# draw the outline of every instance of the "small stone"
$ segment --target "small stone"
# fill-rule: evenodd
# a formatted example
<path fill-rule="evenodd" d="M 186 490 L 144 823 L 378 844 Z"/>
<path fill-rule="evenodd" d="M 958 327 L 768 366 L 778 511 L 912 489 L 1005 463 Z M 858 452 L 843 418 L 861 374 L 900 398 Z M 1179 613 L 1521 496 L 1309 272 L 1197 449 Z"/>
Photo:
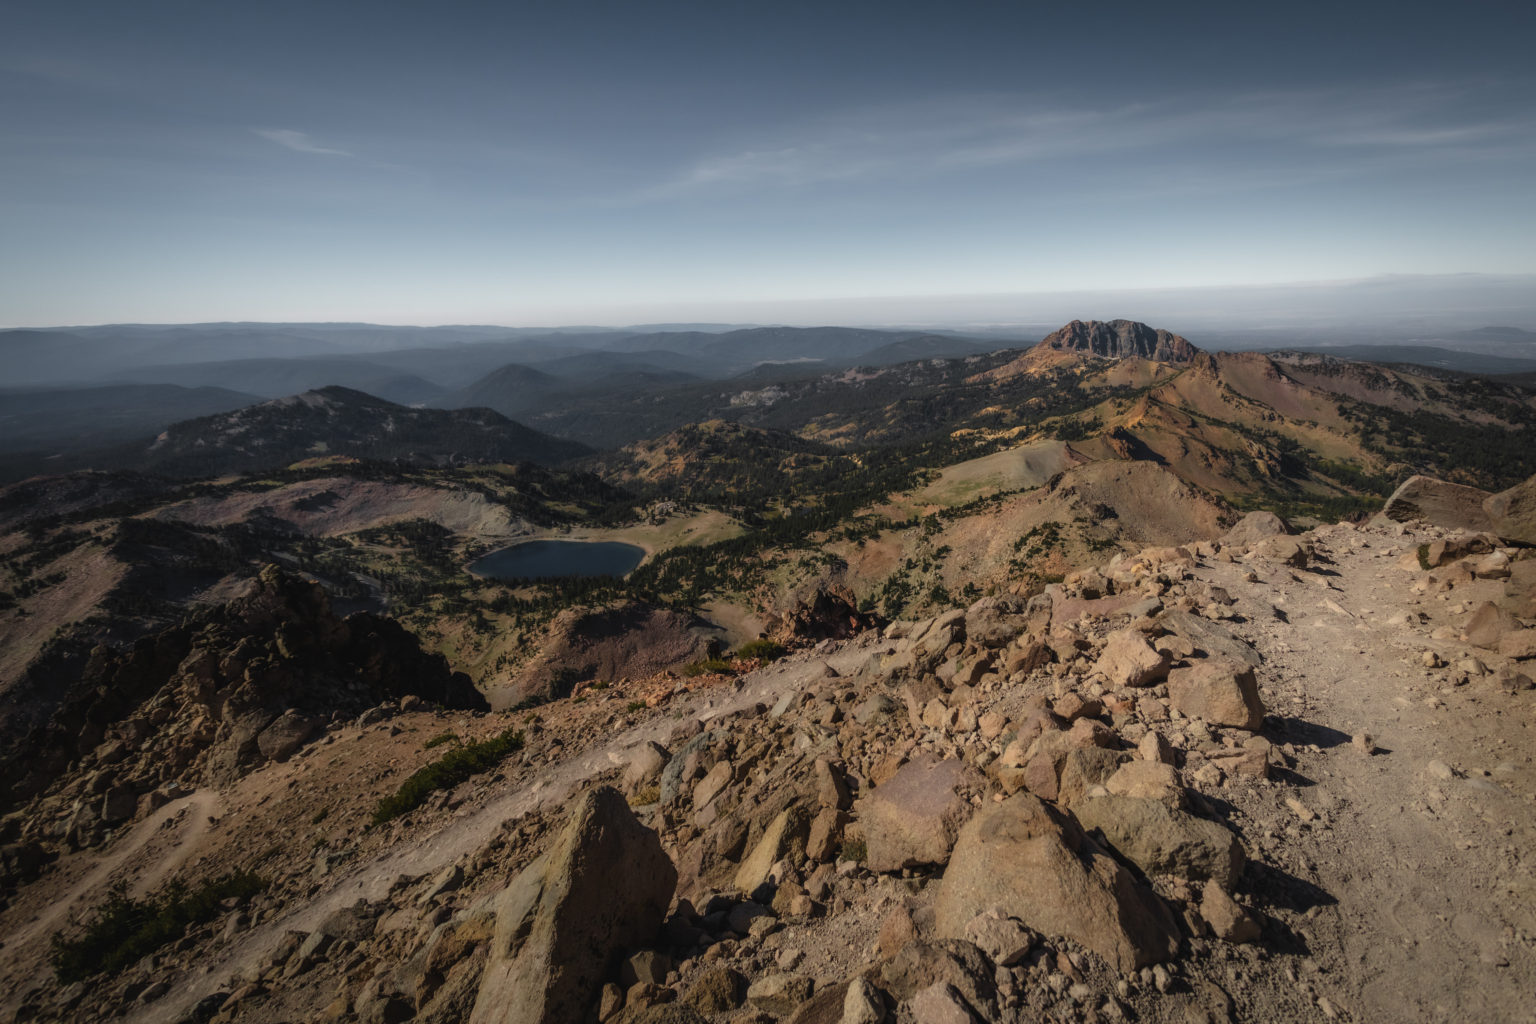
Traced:
<path fill-rule="evenodd" d="M 1426 773 L 1432 778 L 1441 781 L 1448 781 L 1454 778 L 1455 773 L 1451 767 L 1439 760 L 1431 760 L 1426 766 Z"/>
<path fill-rule="evenodd" d="M 1376 746 L 1374 738 L 1368 732 L 1360 732 L 1353 735 L 1351 742 L 1353 747 L 1365 754 L 1369 755 L 1375 752 Z"/>

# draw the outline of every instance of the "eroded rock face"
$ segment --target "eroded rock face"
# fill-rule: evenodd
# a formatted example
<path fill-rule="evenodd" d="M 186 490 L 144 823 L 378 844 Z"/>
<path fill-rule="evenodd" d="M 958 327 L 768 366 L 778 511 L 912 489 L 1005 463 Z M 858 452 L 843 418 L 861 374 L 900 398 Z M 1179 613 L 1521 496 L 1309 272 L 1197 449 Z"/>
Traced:
<path fill-rule="evenodd" d="M 603 786 L 584 795 L 549 851 L 527 867 L 498 898 L 495 934 L 470 1021 L 474 1024 L 545 1024 L 583 1020 L 595 1004 L 602 984 L 623 954 L 652 941 L 662 923 L 678 877 L 655 832 L 642 826 L 617 790 Z"/>
<path fill-rule="evenodd" d="M 1110 959 L 1124 972 L 1166 960 L 1176 954 L 1180 941 L 1174 918 L 1159 898 L 1089 838 L 1075 818 L 1024 792 L 987 805 L 962 829 L 941 884 L 935 906 L 937 935 L 946 938 L 963 938 L 968 924 L 980 913 L 995 908 L 1039 932 L 1067 937 Z"/>

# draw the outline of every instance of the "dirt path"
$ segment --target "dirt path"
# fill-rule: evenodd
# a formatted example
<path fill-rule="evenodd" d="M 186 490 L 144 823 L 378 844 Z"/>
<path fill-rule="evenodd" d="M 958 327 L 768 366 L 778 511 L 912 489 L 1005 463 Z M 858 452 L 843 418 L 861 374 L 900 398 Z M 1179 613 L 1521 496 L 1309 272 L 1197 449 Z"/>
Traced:
<path fill-rule="evenodd" d="M 1313 572 L 1265 568 L 1263 585 L 1247 584 L 1245 566 L 1215 566 L 1207 575 L 1235 595 L 1248 622 L 1235 628 L 1267 658 L 1261 673 L 1271 711 L 1283 716 L 1296 757 L 1294 787 L 1277 787 L 1268 803 L 1241 807 L 1253 852 L 1293 880 L 1287 886 L 1304 916 L 1295 941 L 1311 953 L 1316 972 L 1296 980 L 1318 998 L 1320 1009 L 1368 1022 L 1536 1020 L 1531 992 L 1536 984 L 1536 901 L 1528 852 L 1536 838 L 1536 771 L 1532 765 L 1532 694 L 1507 695 L 1487 676 L 1456 686 L 1457 663 L 1474 652 L 1446 634 L 1466 618 L 1462 605 L 1496 595 L 1502 584 L 1483 582 L 1443 599 L 1411 592 L 1417 574 L 1398 563 L 1420 540 L 1335 529 L 1325 534 L 1336 562 Z M 1370 734 L 1378 749 L 1368 754 L 1351 741 L 1358 734 Z M 1436 650 L 1449 666 L 1425 668 L 1425 650 Z M 1408 624 L 1405 615 L 1428 614 L 1429 622 Z"/>
<path fill-rule="evenodd" d="M 85 865 L 83 874 L 39 915 L 6 936 L 4 962 L 8 973 L 14 955 L 58 930 L 88 897 L 92 903 L 98 902 L 106 888 L 130 861 L 152 845 L 158 854 L 149 870 L 132 878 L 130 890 L 134 895 L 141 895 L 157 887 L 197 849 L 199 841 L 208 831 L 211 817 L 221 815 L 223 805 L 219 794 L 211 790 L 198 790 L 185 798 L 166 805 L 136 825 L 128 835 L 104 855 Z"/>

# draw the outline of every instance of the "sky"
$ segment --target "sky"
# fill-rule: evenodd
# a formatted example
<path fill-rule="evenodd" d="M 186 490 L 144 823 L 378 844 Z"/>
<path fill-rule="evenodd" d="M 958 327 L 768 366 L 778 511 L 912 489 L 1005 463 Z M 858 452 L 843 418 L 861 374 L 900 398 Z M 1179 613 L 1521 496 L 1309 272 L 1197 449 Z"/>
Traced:
<path fill-rule="evenodd" d="M 1536 15 L 1518 3 L 1157 4 L 672 2 L 342 3 L 21 0 L 0 15 L 0 325 L 303 319 L 527 325 L 705 319 L 782 320 L 836 310 L 844 322 L 883 322 L 916 297 L 999 295 L 1223 287 L 1429 274 L 1536 274 L 1536 66 L 1528 56 Z"/>

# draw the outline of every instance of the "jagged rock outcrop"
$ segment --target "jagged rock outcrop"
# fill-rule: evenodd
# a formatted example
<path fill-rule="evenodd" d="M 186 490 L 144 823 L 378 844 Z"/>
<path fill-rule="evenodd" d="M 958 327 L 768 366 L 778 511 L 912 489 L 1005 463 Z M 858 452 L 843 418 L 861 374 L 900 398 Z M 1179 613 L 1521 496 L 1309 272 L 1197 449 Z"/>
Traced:
<path fill-rule="evenodd" d="M 642 826 L 617 790 L 602 786 L 586 794 L 574 808 L 569 822 L 546 854 L 525 869 L 499 897 L 494 938 L 470 1024 L 553 1024 L 584 1020 L 595 1007 L 600 988 L 621 955 L 652 941 L 661 925 L 677 881 L 676 871 L 653 831 Z"/>
<path fill-rule="evenodd" d="M 484 710 L 488 706 L 464 674 L 452 672 L 443 656 L 423 651 L 417 638 L 392 619 L 367 613 L 336 617 L 321 585 L 272 565 L 262 571 L 246 595 L 120 650 L 97 647 L 86 666 L 80 697 L 62 706 L 45 727 L 35 731 L 6 764 L 4 780 L 10 801 L 27 800 L 50 788 L 48 807 L 84 801 L 64 838 L 74 845 L 91 845 L 103 826 L 132 818 L 137 798 L 169 786 L 190 787 L 207 780 L 228 782 L 260 764 L 287 759 L 336 717 L 353 717 L 384 702 L 413 698 L 445 707 Z"/>
<path fill-rule="evenodd" d="M 1118 319 L 1107 322 L 1075 320 L 1044 338 L 1035 348 L 1077 352 L 1098 357 L 1116 359 L 1137 358 L 1168 362 L 1190 362 L 1201 351 L 1181 336 L 1134 321 Z"/>
<path fill-rule="evenodd" d="M 882 624 L 878 616 L 858 610 L 857 596 L 845 586 L 821 583 L 807 596 L 797 599 L 789 609 L 771 619 L 767 634 L 780 639 L 844 639 L 866 629 L 876 628 Z"/>

